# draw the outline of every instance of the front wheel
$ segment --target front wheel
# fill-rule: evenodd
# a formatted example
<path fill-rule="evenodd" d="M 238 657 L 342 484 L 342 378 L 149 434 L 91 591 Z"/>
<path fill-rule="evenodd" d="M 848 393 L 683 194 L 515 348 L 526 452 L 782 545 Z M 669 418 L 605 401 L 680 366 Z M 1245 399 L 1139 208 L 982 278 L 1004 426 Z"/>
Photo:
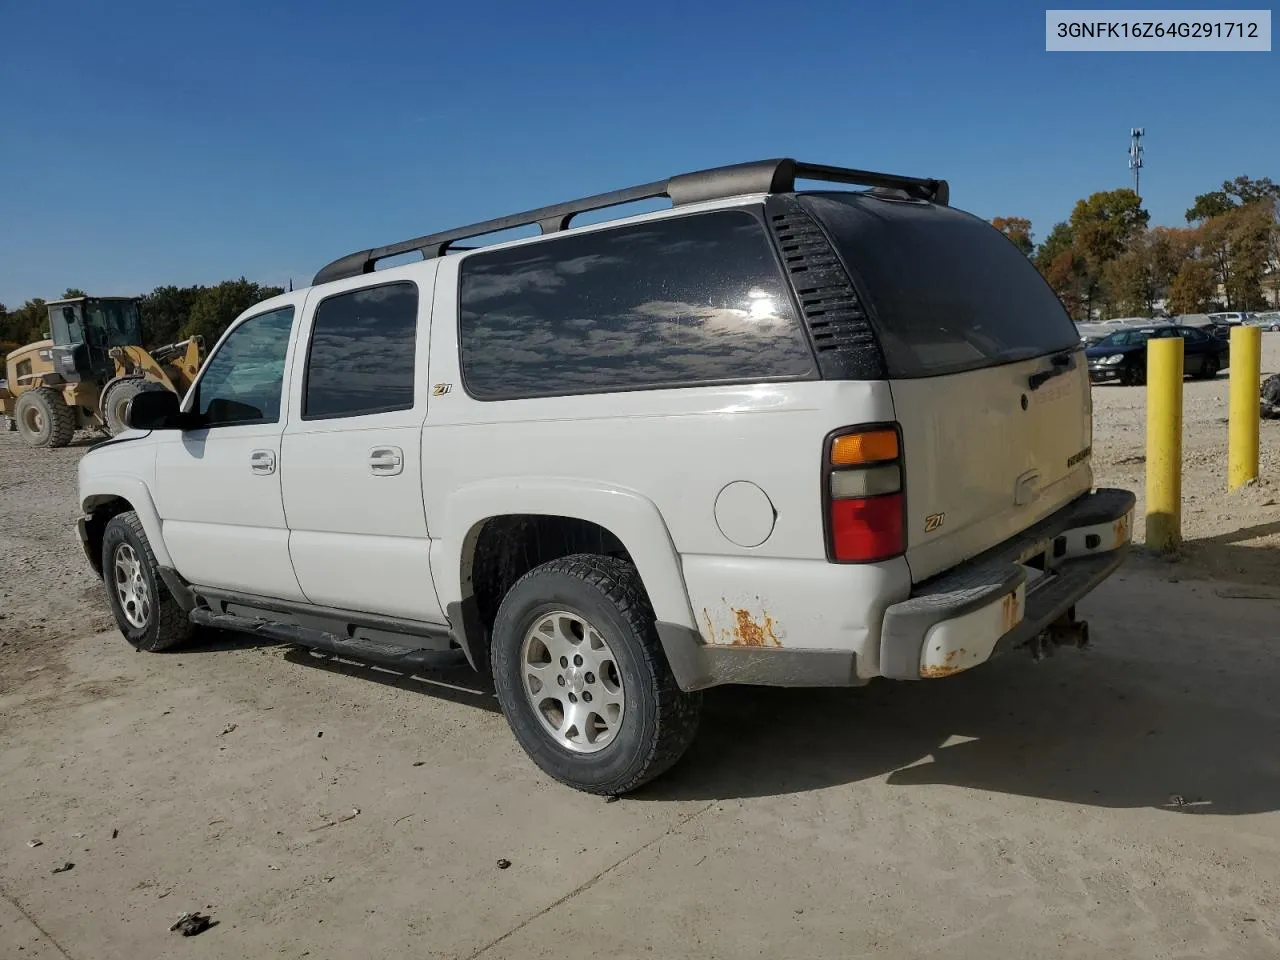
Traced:
<path fill-rule="evenodd" d="M 157 652 L 177 646 L 190 638 L 195 630 L 186 613 L 168 591 L 159 575 L 157 562 L 136 512 L 128 511 L 112 518 L 105 526 L 102 549 L 102 570 L 110 605 L 120 630 L 130 644 L 142 651 Z"/>
<path fill-rule="evenodd" d="M 1146 374 L 1145 367 L 1141 364 L 1135 364 L 1122 371 L 1121 380 L 1122 384 L 1129 386 L 1143 386 L 1146 381 Z"/>
<path fill-rule="evenodd" d="M 1220 369 L 1217 357 L 1211 355 L 1204 358 L 1200 376 L 1203 379 L 1211 379 L 1216 377 Z"/>
<path fill-rule="evenodd" d="M 697 732 L 701 694 L 680 691 L 666 661 L 655 628 L 654 615 L 634 565 L 615 558 L 583 554 L 562 558 L 539 566 L 520 579 L 504 597 L 493 627 L 492 662 L 497 696 L 515 736 L 534 762 L 553 778 L 582 791 L 615 796 L 632 790 L 665 772 L 684 754 Z"/>

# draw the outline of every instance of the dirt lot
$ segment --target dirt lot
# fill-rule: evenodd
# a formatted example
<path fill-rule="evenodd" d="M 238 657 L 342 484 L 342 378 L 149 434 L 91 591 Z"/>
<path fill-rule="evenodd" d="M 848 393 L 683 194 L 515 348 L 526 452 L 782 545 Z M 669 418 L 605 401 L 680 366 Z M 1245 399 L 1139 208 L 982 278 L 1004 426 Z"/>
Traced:
<path fill-rule="evenodd" d="M 1136 557 L 1086 605 L 1097 649 L 1037 662 L 1014 656 L 950 680 L 839 691 L 713 690 L 698 743 L 672 776 L 614 805 L 561 788 L 540 775 L 514 744 L 488 690 L 468 674 L 407 678 L 220 636 L 175 655 L 134 655 L 115 632 L 71 530 L 77 450 L 29 452 L 0 432 L 0 957 L 15 958 L 219 957 L 817 957 L 1275 957 L 1280 951 L 1280 659 L 1280 423 L 1264 423 L 1263 482 L 1233 496 L 1224 492 L 1227 380 L 1186 384 L 1186 557 L 1173 563 Z M 1142 489 L 1143 392 L 1111 387 L 1095 389 L 1097 480 Z M 184 909 L 210 912 L 218 926 L 189 941 L 166 929 Z M 1265 366 L 1280 370 L 1280 335 L 1267 335 Z"/>

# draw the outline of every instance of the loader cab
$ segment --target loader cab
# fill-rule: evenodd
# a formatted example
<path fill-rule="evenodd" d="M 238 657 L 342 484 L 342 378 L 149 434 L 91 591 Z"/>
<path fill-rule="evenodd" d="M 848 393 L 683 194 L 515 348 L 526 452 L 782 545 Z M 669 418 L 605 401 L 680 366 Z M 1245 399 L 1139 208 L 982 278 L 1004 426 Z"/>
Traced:
<path fill-rule="evenodd" d="M 106 381 L 114 375 L 115 365 L 110 355 L 111 347 L 141 345 L 143 341 L 137 301 L 131 298 L 103 298 L 79 297 L 47 303 L 52 343 L 52 359 L 55 373 L 68 382 L 87 380 Z"/>

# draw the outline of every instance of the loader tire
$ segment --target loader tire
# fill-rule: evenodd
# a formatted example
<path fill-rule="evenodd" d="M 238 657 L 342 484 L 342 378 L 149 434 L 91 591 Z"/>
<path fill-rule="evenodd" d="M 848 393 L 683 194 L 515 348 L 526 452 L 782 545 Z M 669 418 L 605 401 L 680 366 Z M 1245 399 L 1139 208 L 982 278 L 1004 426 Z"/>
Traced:
<path fill-rule="evenodd" d="M 162 384 L 139 377 L 126 377 L 111 383 L 103 393 L 100 404 L 105 422 L 109 433 L 114 436 L 128 429 L 124 418 L 129 402 L 140 393 L 162 391 L 166 389 Z"/>
<path fill-rule="evenodd" d="M 45 386 L 27 391 L 20 396 L 15 405 L 15 417 L 21 438 L 28 446 L 52 448 L 67 446 L 73 438 L 76 426 L 76 412 L 64 402 L 62 396 L 55 390 Z"/>

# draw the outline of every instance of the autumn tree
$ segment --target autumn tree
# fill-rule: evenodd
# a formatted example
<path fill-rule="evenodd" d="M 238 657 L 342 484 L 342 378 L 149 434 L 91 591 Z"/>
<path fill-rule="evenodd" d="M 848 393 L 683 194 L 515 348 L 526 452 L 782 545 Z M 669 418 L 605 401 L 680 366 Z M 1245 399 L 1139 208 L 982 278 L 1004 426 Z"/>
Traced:
<path fill-rule="evenodd" d="M 1168 297 L 1167 307 L 1170 312 L 1176 315 L 1208 312 L 1212 301 L 1214 286 L 1214 267 L 1209 261 L 1198 259 L 1187 259 L 1182 262 L 1172 282 Z"/>
<path fill-rule="evenodd" d="M 1024 255 L 1031 256 L 1034 249 L 1034 244 L 1032 240 L 1031 223 L 1029 219 L 1017 217 L 994 217 L 991 222 L 994 227 L 1002 232 Z"/>

